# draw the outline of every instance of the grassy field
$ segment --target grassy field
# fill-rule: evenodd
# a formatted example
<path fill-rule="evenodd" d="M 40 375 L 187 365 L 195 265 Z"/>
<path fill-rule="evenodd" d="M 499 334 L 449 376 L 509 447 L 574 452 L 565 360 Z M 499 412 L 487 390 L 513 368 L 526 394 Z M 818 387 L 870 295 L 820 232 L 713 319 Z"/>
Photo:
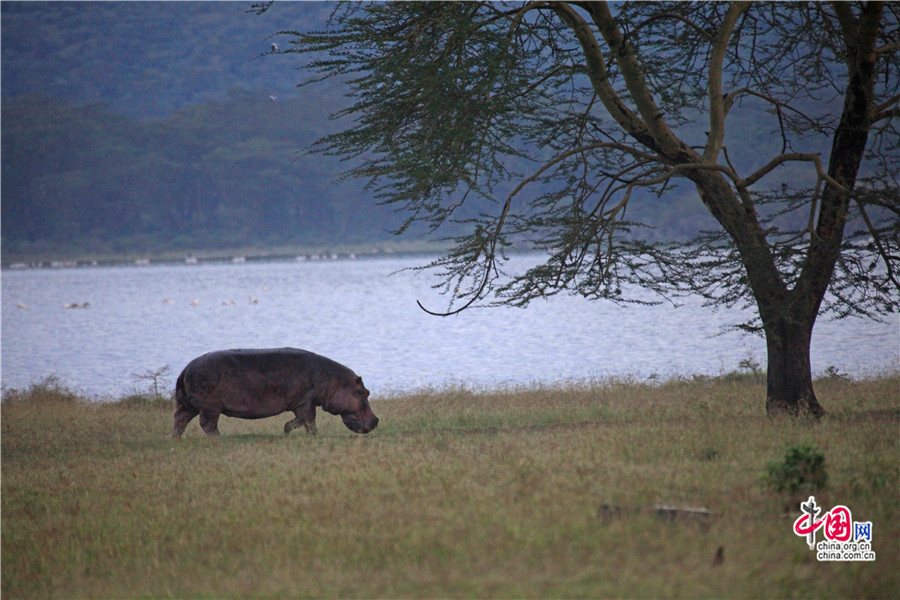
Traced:
<path fill-rule="evenodd" d="M 817 382 L 817 393 L 830 415 L 818 423 L 770 420 L 763 414 L 764 386 L 758 377 L 727 377 L 647 384 L 607 381 L 579 385 L 472 392 L 463 388 L 429 391 L 372 402 L 381 425 L 365 438 L 347 431 L 336 417 L 319 414 L 320 436 L 281 433 L 289 414 L 257 422 L 222 418 L 220 439 L 205 438 L 194 420 L 181 443 L 170 440 L 172 405 L 133 399 L 93 406 L 53 383 L 6 393 L 2 408 L 2 596 L 8 598 L 557 597 L 895 597 L 900 586 L 900 450 L 900 373 L 858 382 L 832 378 Z M 839 503 L 850 507 L 855 521 L 872 521 L 876 562 L 820 562 L 791 528 L 800 501 L 767 486 L 767 465 L 781 461 L 787 449 L 804 443 L 824 453 L 829 485 L 814 494 L 824 512 Z M 714 514 L 662 519 L 650 509 L 657 502 L 706 508 Z"/>

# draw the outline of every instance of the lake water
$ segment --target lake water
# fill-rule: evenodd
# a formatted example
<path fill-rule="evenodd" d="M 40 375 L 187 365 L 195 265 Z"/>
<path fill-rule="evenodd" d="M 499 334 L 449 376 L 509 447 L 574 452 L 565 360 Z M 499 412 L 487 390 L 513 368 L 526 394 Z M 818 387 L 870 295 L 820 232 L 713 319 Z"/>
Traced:
<path fill-rule="evenodd" d="M 764 339 L 733 331 L 722 334 L 723 326 L 740 321 L 736 311 L 711 311 L 692 299 L 677 309 L 668 304 L 624 307 L 567 296 L 534 302 L 526 309 L 500 308 L 472 309 L 450 318 L 431 317 L 417 307 L 416 300 L 433 309 L 445 309 L 447 300 L 432 289 L 433 274 L 400 270 L 428 262 L 427 256 L 352 260 L 23 270 L 2 272 L 2 386 L 20 389 L 45 376 L 56 375 L 76 390 L 103 398 L 146 389 L 147 383 L 133 376 L 169 365 L 168 388 L 189 359 L 214 349 L 293 346 L 308 349 L 346 364 L 363 376 L 374 398 L 430 387 L 458 384 L 481 387 L 625 376 L 641 378 L 720 373 L 737 369 L 740 361 L 750 358 L 765 367 Z M 856 377 L 898 367 L 900 338 L 897 315 L 886 324 L 849 318 L 838 322 L 820 317 L 813 338 L 812 363 L 817 374 L 831 366 Z M 88 302 L 90 308 L 62 309 L 64 304 Z M 530 258 L 516 257 L 522 267 Z"/>

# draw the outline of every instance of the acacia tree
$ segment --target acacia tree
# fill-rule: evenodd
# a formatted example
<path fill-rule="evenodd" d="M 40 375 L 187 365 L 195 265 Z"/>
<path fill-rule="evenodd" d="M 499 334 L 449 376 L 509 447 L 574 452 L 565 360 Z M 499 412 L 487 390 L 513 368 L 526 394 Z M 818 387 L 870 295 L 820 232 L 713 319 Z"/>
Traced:
<path fill-rule="evenodd" d="M 531 1 L 522 3 L 381 3 L 337 6 L 325 30 L 282 32 L 289 41 L 281 51 L 308 54 L 309 83 L 337 77 L 348 89 L 349 104 L 335 114 L 351 125 L 318 141 L 313 151 L 355 159 L 346 175 L 365 178 L 375 199 L 396 206 L 406 217 L 398 232 L 416 223 L 451 230 L 452 249 L 428 266 L 442 273 L 442 287 L 452 298 L 448 315 L 477 303 L 527 304 L 532 299 L 565 291 L 622 303 L 644 300 L 626 294 L 637 284 L 671 300 L 693 293 L 724 307 L 755 304 L 757 317 L 739 325 L 765 334 L 768 355 L 766 408 L 769 414 L 823 415 L 812 386 L 809 343 L 819 311 L 877 317 L 898 310 L 898 79 L 898 4 L 889 3 L 628 3 Z M 639 223 L 625 218 L 641 203 L 651 212 L 669 201 L 677 182 L 690 185 L 719 226 L 685 243 L 659 242 Z M 542 251 L 545 260 L 522 273 L 506 273 L 506 250 L 513 243 Z"/>

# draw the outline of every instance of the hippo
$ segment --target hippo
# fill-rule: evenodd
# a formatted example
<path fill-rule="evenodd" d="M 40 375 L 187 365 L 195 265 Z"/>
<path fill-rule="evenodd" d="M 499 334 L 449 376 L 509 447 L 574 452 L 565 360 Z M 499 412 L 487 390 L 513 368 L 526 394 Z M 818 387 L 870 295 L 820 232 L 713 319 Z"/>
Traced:
<path fill-rule="evenodd" d="M 284 425 L 285 435 L 302 426 L 311 434 L 316 434 L 315 413 L 317 405 L 332 414 L 340 415 L 346 427 L 357 433 L 365 434 L 375 429 L 379 420 L 372 411 L 368 400 L 369 394 L 360 376 L 344 365 L 309 351 L 292 348 L 274 349 L 239 349 L 211 352 L 191 360 L 178 377 L 175 390 L 176 409 L 174 415 L 173 438 L 180 439 L 188 423 L 199 414 L 201 428 L 209 435 L 219 435 L 217 424 L 220 415 L 248 419 L 267 418 L 290 410 L 296 417 Z"/>

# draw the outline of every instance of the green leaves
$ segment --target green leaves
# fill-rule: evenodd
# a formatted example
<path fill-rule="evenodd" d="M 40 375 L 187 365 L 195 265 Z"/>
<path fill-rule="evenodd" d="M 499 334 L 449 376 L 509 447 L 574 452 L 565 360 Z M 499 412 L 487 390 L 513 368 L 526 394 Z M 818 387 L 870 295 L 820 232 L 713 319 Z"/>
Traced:
<path fill-rule="evenodd" d="M 814 493 L 825 489 L 828 481 L 824 455 L 817 448 L 807 445 L 799 445 L 788 448 L 781 463 L 773 462 L 769 463 L 767 469 L 767 485 L 777 492 L 785 492 L 790 494 L 803 493 Z"/>

